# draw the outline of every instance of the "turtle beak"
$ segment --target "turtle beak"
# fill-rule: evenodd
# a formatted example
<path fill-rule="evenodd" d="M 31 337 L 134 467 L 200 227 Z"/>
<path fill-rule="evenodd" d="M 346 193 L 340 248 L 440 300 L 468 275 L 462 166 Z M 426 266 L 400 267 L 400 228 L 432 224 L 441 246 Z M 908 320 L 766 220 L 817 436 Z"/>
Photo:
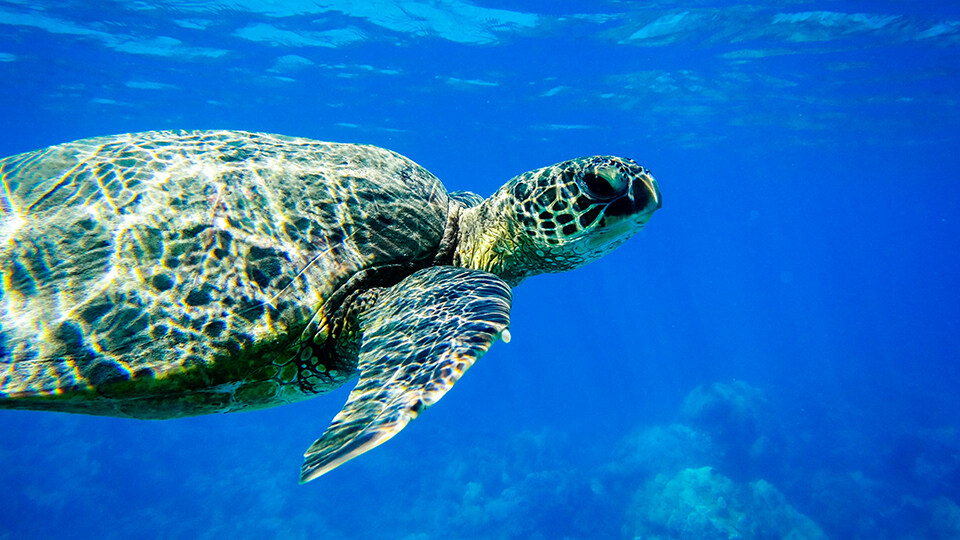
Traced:
<path fill-rule="evenodd" d="M 653 212 L 661 208 L 662 204 L 662 197 L 656 180 L 649 173 L 645 172 L 633 178 L 631 187 L 629 192 L 629 196 L 638 215 L 644 215 L 648 219 Z"/>

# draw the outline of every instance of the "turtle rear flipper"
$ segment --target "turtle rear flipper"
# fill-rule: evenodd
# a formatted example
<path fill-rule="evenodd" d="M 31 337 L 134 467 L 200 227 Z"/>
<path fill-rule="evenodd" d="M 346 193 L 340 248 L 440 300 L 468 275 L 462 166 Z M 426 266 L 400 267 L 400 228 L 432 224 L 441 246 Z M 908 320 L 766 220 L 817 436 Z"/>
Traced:
<path fill-rule="evenodd" d="M 323 435 L 307 450 L 301 472 L 301 482 L 309 481 L 391 438 L 424 409 L 439 400 L 474 362 L 483 355 L 508 326 L 511 295 L 510 287 L 497 276 L 483 271 L 441 266 L 418 271 L 381 294 L 375 307 L 362 315 L 361 326 L 363 334 L 359 362 L 360 377 L 346 404 Z"/>

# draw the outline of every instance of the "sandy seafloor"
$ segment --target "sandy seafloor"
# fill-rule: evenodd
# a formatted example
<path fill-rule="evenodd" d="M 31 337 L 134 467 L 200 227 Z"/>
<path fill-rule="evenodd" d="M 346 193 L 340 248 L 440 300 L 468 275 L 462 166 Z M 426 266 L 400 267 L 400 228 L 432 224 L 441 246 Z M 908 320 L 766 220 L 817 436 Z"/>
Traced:
<path fill-rule="evenodd" d="M 960 8 L 896 2 L 799 1 L 758 4 L 710 2 L 289 1 L 113 1 L 0 1 L 0 154 L 9 155 L 84 137 L 155 129 L 231 128 L 385 146 L 409 156 L 454 188 L 488 195 L 515 174 L 573 157 L 599 153 L 631 156 L 654 171 L 665 201 L 645 231 L 614 253 L 578 271 L 533 278 L 515 290 L 510 344 L 498 343 L 443 399 L 390 442 L 307 485 L 296 484 L 302 454 L 340 408 L 350 388 L 300 404 L 258 412 L 154 422 L 15 411 L 0 411 L 0 538 L 6 538 L 344 538 L 639 538 L 960 539 L 960 310 L 958 306 L 960 95 Z"/>

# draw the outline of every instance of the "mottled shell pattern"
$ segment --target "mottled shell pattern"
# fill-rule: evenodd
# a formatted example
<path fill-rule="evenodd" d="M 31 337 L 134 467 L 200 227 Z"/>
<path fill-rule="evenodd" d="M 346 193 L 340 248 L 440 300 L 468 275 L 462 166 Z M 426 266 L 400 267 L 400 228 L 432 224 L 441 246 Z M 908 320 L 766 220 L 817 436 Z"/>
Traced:
<path fill-rule="evenodd" d="M 443 186 L 432 174 L 399 154 L 375 147 L 233 131 L 177 131 L 115 136 L 82 140 L 0 160 L 0 269 L 3 281 L 0 306 L 0 386 L 5 396 L 23 398 L 34 408 L 65 398 L 72 403 L 51 408 L 96 414 L 166 417 L 269 406 L 296 400 L 338 386 L 355 374 L 356 365 L 324 366 L 302 345 L 305 326 L 337 289 L 362 269 L 397 264 L 412 268 L 429 265 L 442 240 L 450 202 Z M 143 408 L 136 402 L 151 399 L 150 387 L 163 378 L 164 392 L 179 384 L 181 399 Z M 65 388 L 91 388 L 90 392 L 59 397 Z M 109 381 L 112 395 L 93 395 Z M 213 370 L 191 369 L 213 363 L 221 367 Z"/>

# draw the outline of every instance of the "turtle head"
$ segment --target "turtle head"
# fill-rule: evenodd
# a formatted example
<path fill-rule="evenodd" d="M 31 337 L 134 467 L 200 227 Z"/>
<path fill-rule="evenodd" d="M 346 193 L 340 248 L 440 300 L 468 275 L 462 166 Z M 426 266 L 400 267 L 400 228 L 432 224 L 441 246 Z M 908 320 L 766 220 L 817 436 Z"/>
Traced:
<path fill-rule="evenodd" d="M 511 180 L 481 205 L 465 210 L 461 222 L 461 240 L 458 246 L 458 261 L 460 265 L 492 271 L 514 286 L 530 275 L 548 272 L 560 272 L 579 267 L 610 252 L 642 229 L 655 211 L 661 207 L 661 196 L 657 183 L 648 171 L 630 159 L 608 156 L 594 156 L 572 160 L 519 175 Z"/>

